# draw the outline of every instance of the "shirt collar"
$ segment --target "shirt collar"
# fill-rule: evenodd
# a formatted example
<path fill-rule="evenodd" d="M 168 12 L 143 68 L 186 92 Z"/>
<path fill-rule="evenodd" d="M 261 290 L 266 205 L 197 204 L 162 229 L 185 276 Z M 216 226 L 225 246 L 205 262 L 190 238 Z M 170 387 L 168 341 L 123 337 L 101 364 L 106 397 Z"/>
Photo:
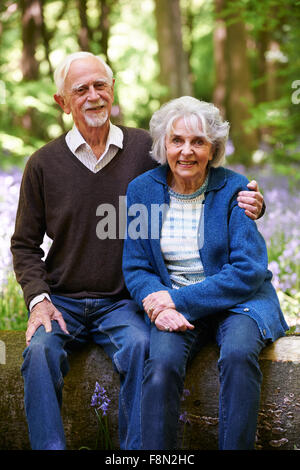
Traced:
<path fill-rule="evenodd" d="M 78 148 L 82 145 L 88 145 L 87 143 L 77 128 L 75 124 L 74 124 L 72 129 L 68 133 L 66 137 L 70 149 L 74 154 Z M 110 145 L 114 145 L 122 149 L 123 147 L 123 133 L 121 129 L 115 125 L 109 122 L 110 126 L 109 128 L 109 132 L 106 144 L 106 149 L 108 149 Z"/>

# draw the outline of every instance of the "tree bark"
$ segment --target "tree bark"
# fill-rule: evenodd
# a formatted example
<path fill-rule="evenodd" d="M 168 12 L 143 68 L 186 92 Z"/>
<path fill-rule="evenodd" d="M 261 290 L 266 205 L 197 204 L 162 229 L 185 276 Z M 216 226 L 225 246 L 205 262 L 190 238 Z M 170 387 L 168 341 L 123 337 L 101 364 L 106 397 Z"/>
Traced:
<path fill-rule="evenodd" d="M 157 32 L 158 47 L 159 47 L 158 55 L 160 67 L 160 83 L 166 87 L 166 92 L 162 98 L 162 101 L 167 101 L 170 99 L 184 95 L 192 95 L 192 88 L 190 80 L 187 55 L 183 48 L 181 25 L 181 14 L 179 0 L 155 0 L 155 12 Z"/>
<path fill-rule="evenodd" d="M 251 74 L 249 61 L 247 55 L 247 33 L 245 25 L 237 11 L 226 15 L 227 0 L 215 0 L 216 25 L 214 31 L 214 51 L 215 73 L 215 85 L 213 99 L 215 104 L 221 111 L 223 117 L 230 121 L 231 127 L 230 137 L 233 142 L 235 150 L 230 160 L 248 165 L 252 164 L 252 153 L 258 148 L 258 134 L 256 131 L 246 132 L 246 126 L 245 121 L 250 118 L 249 108 L 254 104 L 254 97 L 251 87 Z"/>
<path fill-rule="evenodd" d="M 87 14 L 86 9 L 87 11 L 87 1 L 85 0 L 78 0 L 77 5 L 79 13 L 80 21 L 80 29 L 78 37 L 78 40 L 81 50 L 85 51 L 89 51 L 91 35 L 90 30 L 88 23 Z"/>
<path fill-rule="evenodd" d="M 44 18 L 44 15 L 43 0 L 38 0 L 40 1 L 41 15 L 42 20 L 41 27 L 41 36 L 42 38 L 45 51 L 46 60 L 47 60 L 49 68 L 49 76 L 51 76 L 51 78 L 53 74 L 53 70 L 52 65 L 50 59 L 50 42 L 51 36 L 48 32 Z"/>
<path fill-rule="evenodd" d="M 230 18 L 230 22 L 227 26 L 226 54 L 228 66 L 228 80 L 227 84 L 228 96 L 228 115 L 231 125 L 231 136 L 235 147 L 234 160 L 245 165 L 251 165 L 252 161 L 252 153 L 257 149 L 258 143 L 257 131 L 246 132 L 245 122 L 250 116 L 249 109 L 254 103 L 254 97 L 251 88 L 251 76 L 249 62 L 247 55 L 247 35 L 245 25 L 236 13 L 233 17 Z"/>
<path fill-rule="evenodd" d="M 41 2 L 38 0 L 20 0 L 20 3 L 22 15 L 22 40 L 23 46 L 21 62 L 21 68 L 24 80 L 34 80 L 38 79 L 39 73 L 39 63 L 35 57 L 36 48 L 41 35 L 42 22 L 43 20 L 42 15 Z"/>
<path fill-rule="evenodd" d="M 224 0 L 215 0 L 215 11 L 216 15 L 214 33 L 213 32 L 214 50 L 215 78 L 215 84 L 213 98 L 214 104 L 219 108 L 224 119 L 226 118 L 226 111 L 227 91 L 228 69 L 226 61 L 226 50 L 227 30 L 225 21 L 219 16 L 224 6 Z"/>
<path fill-rule="evenodd" d="M 101 10 L 100 20 L 99 23 L 99 27 L 101 31 L 101 52 L 105 55 L 106 61 L 108 65 L 111 65 L 110 62 L 108 55 L 108 49 L 109 33 L 110 25 L 109 16 L 111 8 L 110 2 L 106 0 L 100 0 Z"/>
<path fill-rule="evenodd" d="M 260 364 L 263 376 L 257 435 L 257 449 L 268 450 L 293 450 L 300 447 L 300 401 L 299 396 L 300 364 L 300 338 L 296 336 L 287 336 L 266 347 L 260 355 Z M 90 404 L 96 381 L 106 389 L 111 400 L 109 411 L 109 427 L 115 450 L 118 449 L 118 424 L 119 378 L 110 360 L 101 347 L 89 343 L 84 349 L 72 354 L 70 358 L 70 371 L 64 381 L 62 413 L 68 449 L 77 450 L 82 446 L 87 446 L 93 449 L 97 434 L 97 422 Z M 179 449 L 217 450 L 218 446 L 218 404 L 219 398 L 218 349 L 216 344 L 208 344 L 197 355 L 188 368 L 184 388 L 191 392 L 181 403 L 182 412 L 186 411 L 189 422 L 184 428 L 184 441 L 182 436 L 183 425 L 180 430 Z M 22 353 L 26 346 L 24 331 L 0 331 L 0 450 L 15 450 L 30 449 L 23 400 L 23 382 L 20 370 L 22 365 Z"/>

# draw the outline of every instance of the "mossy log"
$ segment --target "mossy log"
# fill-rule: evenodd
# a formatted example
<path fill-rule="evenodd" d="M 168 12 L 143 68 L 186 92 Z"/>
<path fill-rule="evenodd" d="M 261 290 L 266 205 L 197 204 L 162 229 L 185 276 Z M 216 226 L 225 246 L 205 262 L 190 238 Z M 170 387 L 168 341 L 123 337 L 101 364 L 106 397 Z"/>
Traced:
<path fill-rule="evenodd" d="M 287 336 L 278 340 L 264 349 L 260 357 L 263 380 L 258 426 L 256 448 L 264 450 L 291 450 L 300 449 L 300 398 L 299 394 L 300 372 L 300 336 Z M 107 390 L 110 399 L 109 424 L 114 448 L 118 450 L 118 408 L 119 378 L 109 359 L 100 347 L 90 344 L 81 351 L 73 354 L 70 359 L 70 371 L 65 379 L 62 412 L 68 448 L 76 450 L 84 446 L 94 449 L 97 431 L 97 419 L 90 404 L 96 381 Z M 208 344 L 198 355 L 188 369 L 185 387 L 190 393 L 182 403 L 182 411 L 186 413 L 189 423 L 180 426 L 179 437 L 179 447 L 186 449 L 213 450 L 218 449 L 218 404 L 219 384 L 217 364 L 218 352 L 216 344 Z M 9 331 L 0 331 L 0 450 L 23 450 L 30 449 L 23 400 L 23 382 L 20 370 L 22 363 L 22 353 L 25 347 L 25 332 Z"/>

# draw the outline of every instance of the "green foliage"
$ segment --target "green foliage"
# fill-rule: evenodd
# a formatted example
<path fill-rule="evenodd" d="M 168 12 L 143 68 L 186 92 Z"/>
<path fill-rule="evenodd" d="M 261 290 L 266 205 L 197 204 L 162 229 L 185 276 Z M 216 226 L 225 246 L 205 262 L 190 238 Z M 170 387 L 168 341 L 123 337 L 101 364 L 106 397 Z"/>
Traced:
<path fill-rule="evenodd" d="M 236 22 L 239 18 L 245 23 L 249 32 L 249 38 L 255 41 L 250 47 L 249 56 L 251 56 L 253 77 L 252 85 L 255 94 L 260 86 L 265 85 L 267 93 L 271 74 L 276 87 L 273 97 L 259 97 L 254 106 L 250 109 L 251 117 L 245 124 L 249 130 L 257 129 L 261 134 L 262 145 L 267 147 L 270 155 L 276 164 L 284 160 L 286 165 L 300 160 L 300 143 L 299 139 L 300 125 L 299 100 L 294 89 L 297 85 L 300 89 L 300 84 L 295 83 L 300 77 L 300 60 L 298 51 L 300 40 L 300 10 L 294 0 L 262 0 L 228 0 L 222 15 L 229 25 L 233 17 Z M 259 50 L 263 37 L 268 37 L 269 47 L 265 52 L 265 58 L 268 65 L 267 72 L 262 76 L 258 66 L 259 58 Z"/>
<path fill-rule="evenodd" d="M 23 157 L 32 153 L 51 139 L 62 132 L 62 128 L 57 124 L 59 113 L 52 101 L 52 96 L 54 92 L 54 88 L 50 80 L 45 78 L 40 82 L 22 82 L 17 86 L 11 82 L 6 82 L 6 101 L 1 106 L 0 127 L 1 125 L 0 140 L 0 153 L 2 154 L 1 163 L 2 168 L 9 168 L 23 163 Z"/>
<path fill-rule="evenodd" d="M 300 161 L 300 143 L 295 136 L 300 123 L 299 118 L 299 113 L 294 112 L 294 109 L 291 107 L 287 95 L 279 99 L 269 102 L 264 102 L 260 103 L 251 109 L 252 118 L 247 121 L 246 126 L 250 129 L 264 129 L 264 140 L 271 150 L 272 157 L 274 162 L 278 168 L 285 172 L 289 170 L 288 163 Z"/>
<path fill-rule="evenodd" d="M 27 322 L 27 310 L 24 302 L 22 293 L 21 289 L 19 285 L 16 281 L 14 276 L 11 272 L 7 279 L 7 283 L 1 288 L 0 295 L 0 330 L 25 330 Z"/>
<path fill-rule="evenodd" d="M 155 38 L 155 24 L 153 11 L 154 7 L 153 2 L 149 0 L 142 2 L 134 0 L 129 3 L 125 1 L 120 1 L 117 9 L 113 10 L 113 24 L 110 30 L 109 54 L 116 76 L 116 89 L 124 121 L 127 125 L 140 127 L 148 129 L 150 119 L 152 114 L 159 106 L 161 96 L 164 92 L 164 88 L 159 83 L 159 69 L 157 59 L 157 44 Z"/>
<path fill-rule="evenodd" d="M 21 69 L 22 39 L 21 2 L 3 0 L 0 5 L 0 168 L 7 170 L 16 166 L 23 167 L 27 157 L 44 144 L 69 129 L 72 123 L 71 119 L 63 114 L 52 98 L 55 91 L 52 72 L 66 54 L 80 50 L 79 37 L 81 26 L 78 0 L 43 0 L 44 16 L 44 33 L 38 33 L 35 57 L 39 64 L 39 76 L 37 80 L 24 80 Z M 290 0 L 224 0 L 225 7 L 220 14 L 227 24 L 240 20 L 245 24 L 248 35 L 247 52 L 251 66 L 252 86 L 256 103 L 249 109 L 251 117 L 244 125 L 250 131 L 254 129 L 259 131 L 261 148 L 256 154 L 259 164 L 270 160 L 279 172 L 299 182 L 300 140 L 300 96 L 295 87 L 300 90 L 300 58 L 299 54 L 300 34 L 300 1 Z M 121 114 L 114 119 L 126 125 L 147 128 L 152 114 L 160 105 L 161 98 L 167 90 L 160 84 L 160 75 L 153 0 L 106 0 L 106 5 L 109 9 L 109 37 L 107 55 L 116 77 L 115 90 L 115 103 L 120 106 Z M 212 102 L 215 83 L 214 54 L 215 0 L 181 0 L 183 44 L 188 56 L 194 94 L 197 98 Z M 27 315 L 21 290 L 11 273 L 0 294 L 0 329 L 26 329 Z M 88 0 L 86 13 L 89 32 L 89 50 L 106 58 L 103 43 L 104 31 L 100 29 L 101 3 L 97 0 Z M 278 236 L 271 239 L 269 248 L 271 261 L 280 262 L 280 270 L 287 265 L 288 256 L 283 256 L 284 232 L 279 230 Z M 284 311 L 294 312 L 299 308 L 299 294 L 284 292 Z M 265 52 L 268 58 L 264 73 L 260 67 L 260 49 L 266 36 L 270 46 Z M 267 93 L 270 77 L 276 86 L 272 97 L 259 93 L 263 87 Z M 289 269 L 294 274 L 298 268 L 289 262 Z M 277 217 L 281 221 L 281 215 L 287 210 L 287 202 Z M 252 176 L 260 182 L 262 177 L 259 172 Z M 275 213 L 267 202 L 267 214 Z M 225 61 L 230 61 L 230 52 Z"/>
<path fill-rule="evenodd" d="M 39 147 L 69 128 L 72 122 L 63 115 L 53 100 L 54 89 L 52 71 L 64 55 L 79 50 L 79 34 L 81 27 L 78 2 L 74 0 L 44 0 L 44 34 L 39 33 L 35 57 L 39 64 L 39 78 L 35 81 L 23 81 L 20 64 L 22 53 L 22 30 L 20 2 L 5 0 L 0 5 L 0 110 L 0 166 L 6 168 L 24 164 L 24 159 Z M 268 130 L 262 137 L 262 141 L 272 153 L 276 162 L 284 157 L 288 161 L 299 160 L 298 140 L 300 124 L 299 104 L 291 103 L 292 83 L 300 79 L 298 45 L 300 41 L 299 9 L 293 0 L 227 0 L 221 15 L 229 24 L 236 15 L 245 23 L 249 36 L 249 59 L 251 60 L 254 92 L 267 82 L 267 75 L 262 76 L 258 68 L 258 48 L 261 42 L 261 35 L 267 33 L 280 47 L 278 61 L 283 60 L 275 71 L 279 94 L 272 100 L 257 99 L 249 121 L 246 125 L 249 129 Z M 128 125 L 147 128 L 152 114 L 160 105 L 160 101 L 166 90 L 161 86 L 153 0 L 117 0 L 107 0 L 109 28 L 108 57 L 116 76 L 115 103 L 121 107 L 121 113 L 116 120 Z M 214 62 L 214 35 L 215 17 L 213 0 L 181 0 L 183 26 L 182 30 L 184 47 L 188 55 L 194 96 L 211 102 L 215 85 Z M 101 10 L 100 2 L 89 0 L 86 4 L 87 23 L 90 33 L 89 48 L 93 53 L 105 55 L 102 42 L 104 33 L 100 28 Z"/>

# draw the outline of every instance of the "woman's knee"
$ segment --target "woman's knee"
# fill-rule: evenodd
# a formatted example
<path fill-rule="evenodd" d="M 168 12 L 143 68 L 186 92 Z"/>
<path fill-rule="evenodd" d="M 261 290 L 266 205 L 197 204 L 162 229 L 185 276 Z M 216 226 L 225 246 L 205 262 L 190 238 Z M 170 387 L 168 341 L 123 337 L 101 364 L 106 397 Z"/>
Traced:
<path fill-rule="evenodd" d="M 220 359 L 225 362 L 235 364 L 253 362 L 258 360 L 258 354 L 256 348 L 252 348 L 249 344 L 240 344 L 238 345 L 232 344 L 225 347 L 221 348 Z"/>
<path fill-rule="evenodd" d="M 259 357 L 257 352 L 246 345 L 239 346 L 241 347 L 236 347 L 226 348 L 221 351 L 220 357 L 218 363 L 218 367 L 222 377 L 237 377 L 240 382 L 244 376 L 246 378 L 254 377 L 260 382 L 262 378 L 262 375 L 259 364 Z"/>
<path fill-rule="evenodd" d="M 220 325 L 219 334 L 217 337 L 220 350 L 220 363 L 238 366 L 240 364 L 245 364 L 245 365 L 258 362 L 260 351 L 264 346 L 264 342 L 260 334 L 257 324 L 253 319 L 242 314 L 232 314 L 225 319 L 224 323 Z"/>

